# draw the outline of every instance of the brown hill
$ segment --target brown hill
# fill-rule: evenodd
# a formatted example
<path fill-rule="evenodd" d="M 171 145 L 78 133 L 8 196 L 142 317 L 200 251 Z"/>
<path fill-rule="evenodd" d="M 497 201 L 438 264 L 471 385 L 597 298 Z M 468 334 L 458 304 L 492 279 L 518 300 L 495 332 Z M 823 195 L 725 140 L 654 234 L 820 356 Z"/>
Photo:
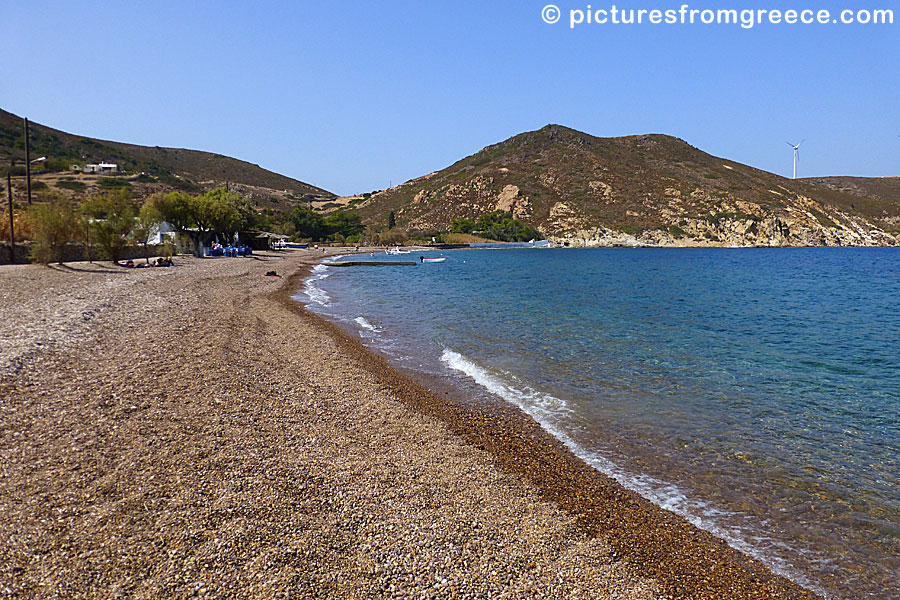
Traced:
<path fill-rule="evenodd" d="M 497 209 L 508 210 L 559 243 L 585 246 L 651 244 L 674 245 L 751 245 L 798 246 L 821 245 L 896 245 L 900 231 L 900 204 L 883 198 L 860 196 L 803 181 L 795 181 L 703 152 L 679 139 L 663 135 L 644 135 L 602 139 L 555 124 L 524 134 L 485 148 L 443 170 L 375 194 L 356 208 L 367 222 L 383 225 L 389 212 L 394 211 L 398 224 L 412 231 L 446 231 L 453 219 L 476 216 Z"/>
<path fill-rule="evenodd" d="M 833 177 L 809 178 L 802 180 L 813 185 L 830 189 L 855 196 L 891 202 L 900 204 L 900 177 L 882 177 L 872 178 L 841 176 Z"/>
<path fill-rule="evenodd" d="M 97 139 L 71 134 L 32 122 L 30 126 L 31 158 L 46 156 L 47 161 L 35 165 L 35 173 L 39 181 L 47 175 L 68 171 L 70 165 L 105 162 L 116 163 L 123 172 L 117 175 L 139 190 L 144 192 L 170 188 L 177 188 L 195 191 L 217 187 L 227 183 L 257 199 L 273 197 L 306 201 L 334 198 L 334 194 L 309 184 L 264 169 L 252 163 L 208 152 L 175 148 L 149 147 Z M 0 165 L 23 164 L 25 155 L 23 119 L 0 109 Z M 92 189 L 100 179 L 66 172 L 70 182 L 77 182 L 65 189 L 73 190 Z M 51 186 L 57 180 L 50 176 Z"/>

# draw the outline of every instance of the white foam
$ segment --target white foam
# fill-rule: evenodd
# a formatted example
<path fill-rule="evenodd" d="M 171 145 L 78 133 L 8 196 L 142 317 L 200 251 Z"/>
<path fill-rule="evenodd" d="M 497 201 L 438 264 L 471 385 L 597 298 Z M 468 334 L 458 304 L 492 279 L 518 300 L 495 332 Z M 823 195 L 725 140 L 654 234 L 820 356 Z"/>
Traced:
<path fill-rule="evenodd" d="M 755 535 L 739 527 L 726 524 L 723 519 L 734 520 L 738 515 L 720 510 L 702 501 L 690 498 L 677 486 L 647 475 L 631 473 L 607 458 L 578 444 L 566 431 L 565 422 L 573 411 L 564 400 L 537 391 L 519 383 L 513 375 L 495 373 L 478 365 L 459 353 L 445 348 L 440 359 L 449 367 L 464 374 L 489 391 L 523 410 L 538 422 L 542 427 L 568 447 L 574 454 L 599 471 L 615 480 L 624 487 L 636 492 L 660 507 L 681 516 L 696 527 L 703 529 L 726 541 L 732 547 L 763 562 L 774 572 L 827 597 L 824 591 L 816 587 L 812 581 L 795 571 L 787 561 L 762 551 L 761 545 L 776 546 L 777 542 L 765 536 Z"/>
<path fill-rule="evenodd" d="M 354 319 L 354 322 L 364 329 L 373 332 L 378 332 L 379 329 L 361 316 Z"/>
<path fill-rule="evenodd" d="M 330 276 L 331 272 L 327 264 L 322 263 L 315 265 L 312 269 L 312 275 L 305 280 L 302 292 L 309 298 L 310 303 L 314 303 L 323 306 L 328 306 L 331 301 L 330 296 L 321 288 L 316 285 L 316 283 Z"/>
<path fill-rule="evenodd" d="M 491 392 L 524 409 L 525 406 L 543 417 L 555 414 L 572 412 L 565 401 L 548 394 L 544 394 L 518 382 L 513 376 L 508 376 L 511 382 L 507 381 L 483 368 L 456 352 L 445 348 L 440 359 L 452 369 L 459 371 L 471 377 L 477 383 Z"/>

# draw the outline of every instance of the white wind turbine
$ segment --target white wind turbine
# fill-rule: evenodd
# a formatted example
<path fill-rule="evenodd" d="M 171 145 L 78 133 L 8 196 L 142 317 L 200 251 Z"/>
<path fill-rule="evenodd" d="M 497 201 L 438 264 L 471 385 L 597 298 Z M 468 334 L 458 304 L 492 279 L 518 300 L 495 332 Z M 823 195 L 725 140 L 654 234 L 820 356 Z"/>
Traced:
<path fill-rule="evenodd" d="M 791 146 L 794 152 L 793 173 L 793 179 L 797 179 L 797 174 L 799 162 L 799 149 L 805 141 L 804 138 L 800 143 L 795 145 L 789 142 L 785 142 L 790 146 Z"/>

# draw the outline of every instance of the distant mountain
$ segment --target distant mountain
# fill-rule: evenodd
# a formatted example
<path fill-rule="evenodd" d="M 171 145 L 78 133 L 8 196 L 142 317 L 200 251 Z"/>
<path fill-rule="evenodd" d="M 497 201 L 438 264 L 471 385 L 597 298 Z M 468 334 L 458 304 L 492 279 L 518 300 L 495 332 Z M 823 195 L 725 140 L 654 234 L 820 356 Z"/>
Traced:
<path fill-rule="evenodd" d="M 136 177 L 143 173 L 144 177 L 131 181 L 134 186 L 154 184 L 150 188 L 180 188 L 190 190 L 208 189 L 229 183 L 251 196 L 261 198 L 275 195 L 299 199 L 330 199 L 336 195 L 317 187 L 264 169 L 255 164 L 217 154 L 193 150 L 143 146 L 103 140 L 67 133 L 36 123 L 30 122 L 31 158 L 47 156 L 46 164 L 57 170 L 67 168 L 72 164 L 81 164 L 105 162 L 116 163 L 126 176 Z M 24 161 L 25 155 L 23 119 L 0 109 L 0 166 L 10 164 L 10 160 Z M 40 174 L 42 165 L 37 165 Z"/>
<path fill-rule="evenodd" d="M 682 140 L 664 135 L 643 135 L 602 139 L 555 124 L 485 148 L 445 169 L 375 194 L 355 207 L 368 223 L 383 225 L 392 210 L 399 225 L 415 232 L 446 231 L 453 219 L 474 217 L 496 209 L 508 210 L 559 243 L 580 246 L 639 245 L 729 246 L 735 245 L 792 246 L 849 245 L 895 245 L 900 243 L 900 204 L 888 194 L 875 194 L 875 190 L 858 185 L 859 194 L 817 182 L 789 179 L 702 152 Z"/>

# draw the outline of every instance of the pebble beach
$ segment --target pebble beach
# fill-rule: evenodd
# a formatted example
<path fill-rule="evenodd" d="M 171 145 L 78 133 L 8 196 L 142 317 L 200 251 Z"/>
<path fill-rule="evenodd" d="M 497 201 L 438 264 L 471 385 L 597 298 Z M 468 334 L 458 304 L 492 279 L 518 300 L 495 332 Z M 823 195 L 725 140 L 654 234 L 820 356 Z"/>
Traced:
<path fill-rule="evenodd" d="M 394 370 L 340 328 L 307 311 L 293 297 L 322 252 L 294 250 L 233 259 L 175 258 L 175 268 L 124 269 L 105 262 L 0 267 L 0 532 L 0 598 L 398 598 L 797 599 L 818 597 L 589 468 L 524 414 L 508 406 L 466 407 Z M 284 277 L 265 277 L 273 269 Z"/>

